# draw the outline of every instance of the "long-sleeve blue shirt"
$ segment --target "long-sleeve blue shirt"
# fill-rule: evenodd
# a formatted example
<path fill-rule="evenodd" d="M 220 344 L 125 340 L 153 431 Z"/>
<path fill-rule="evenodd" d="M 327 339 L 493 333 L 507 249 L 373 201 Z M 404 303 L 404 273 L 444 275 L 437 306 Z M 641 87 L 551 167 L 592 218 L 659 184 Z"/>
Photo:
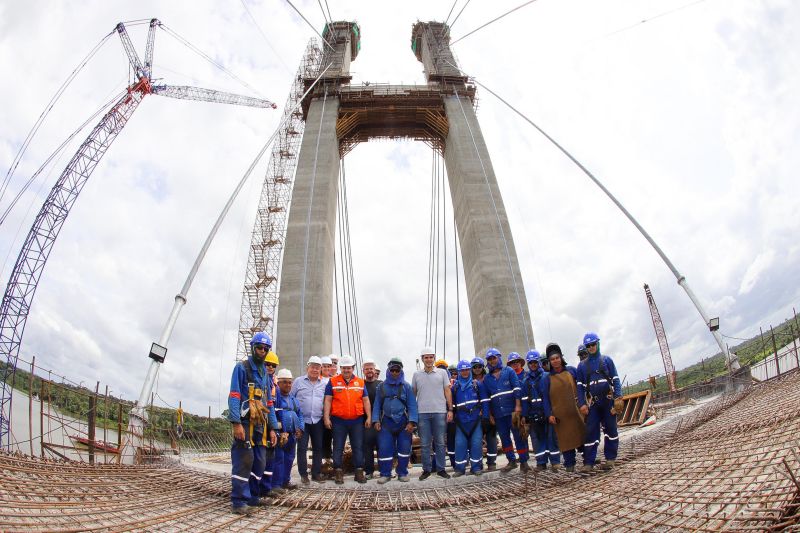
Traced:
<path fill-rule="evenodd" d="M 544 414 L 542 384 L 545 374 L 540 367 L 535 371 L 529 371 L 526 376 L 521 385 L 522 391 L 522 396 L 521 400 L 522 406 L 522 416 L 528 417 L 532 417 L 536 414 Z"/>
<path fill-rule="evenodd" d="M 496 417 L 505 416 L 512 414 L 516 406 L 516 400 L 521 398 L 521 389 L 517 375 L 511 367 L 504 366 L 496 378 L 490 371 L 484 378 L 483 383 L 486 388 L 490 398 L 490 411 L 492 415 Z"/>
<path fill-rule="evenodd" d="M 601 355 L 599 351 L 593 355 L 589 355 L 585 360 L 580 362 L 577 369 L 578 397 L 578 403 L 580 407 L 586 404 L 587 389 L 588 387 L 588 395 L 597 398 L 601 401 L 605 401 L 610 387 L 613 392 L 613 397 L 618 398 L 622 396 L 621 383 L 614 363 L 610 356 Z M 602 363 L 603 371 L 607 374 L 608 379 L 599 371 Z"/>
<path fill-rule="evenodd" d="M 237 363 L 233 370 L 228 401 L 229 414 L 228 419 L 233 423 L 242 423 L 249 422 L 249 416 L 243 421 L 241 417 L 241 403 L 249 401 L 249 392 L 246 365 L 250 366 L 250 371 L 255 388 L 262 391 L 261 403 L 265 406 L 269 406 L 268 413 L 268 423 L 271 428 L 277 427 L 277 420 L 275 416 L 273 403 L 266 368 L 263 363 L 257 365 L 251 355 L 247 360 Z M 263 427 L 260 425 L 255 425 L 256 430 Z"/>
<path fill-rule="evenodd" d="M 319 377 L 316 381 L 311 381 L 307 375 L 295 379 L 293 383 L 291 393 L 295 396 L 299 403 L 304 417 L 304 422 L 311 424 L 317 424 L 323 417 L 323 413 L 325 390 L 328 383 L 328 378 Z"/>
<path fill-rule="evenodd" d="M 297 429 L 304 431 L 304 417 L 298 400 L 291 393 L 285 396 L 278 390 L 276 391 L 275 410 L 275 414 L 280 426 L 280 431 L 290 433 L 294 433 Z"/>
<path fill-rule="evenodd" d="M 544 375 L 541 382 L 542 401 L 544 409 L 545 416 L 549 418 L 552 414 L 552 405 L 550 397 L 550 390 L 551 374 L 555 373 L 551 371 L 550 373 Z M 578 381 L 576 368 L 567 365 L 563 371 L 569 372 L 577 383 Z"/>
<path fill-rule="evenodd" d="M 388 417 L 397 423 L 402 423 L 403 417 L 407 417 L 407 422 L 418 423 L 419 419 L 417 402 L 411 386 L 404 379 L 404 373 L 401 372 L 397 378 L 390 373 L 384 382 L 377 386 L 375 396 L 375 404 L 372 408 L 372 423 L 380 422 L 383 417 Z"/>
<path fill-rule="evenodd" d="M 456 379 L 451 387 L 452 399 L 455 410 L 455 416 L 462 423 L 471 423 L 481 418 L 489 418 L 489 402 L 484 400 L 490 399 L 484 383 L 474 380 L 470 377 L 469 381 L 463 382 L 461 377 Z"/>

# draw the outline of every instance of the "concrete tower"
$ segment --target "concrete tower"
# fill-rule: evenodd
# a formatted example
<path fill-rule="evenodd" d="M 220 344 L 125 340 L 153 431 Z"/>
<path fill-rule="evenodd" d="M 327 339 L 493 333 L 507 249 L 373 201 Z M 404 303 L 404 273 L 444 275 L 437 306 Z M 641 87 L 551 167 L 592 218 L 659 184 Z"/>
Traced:
<path fill-rule="evenodd" d="M 282 268 L 275 343 L 283 365 L 298 373 L 309 355 L 332 353 L 333 272 L 339 159 L 358 143 L 374 138 L 409 138 L 423 141 L 444 154 L 461 247 L 475 351 L 480 352 L 493 345 L 503 352 L 528 350 L 534 343 L 526 298 L 510 227 L 488 151 L 473 107 L 475 88 L 460 71 L 449 47 L 449 28 L 440 22 L 416 23 L 412 29 L 411 48 L 424 67 L 427 85 L 397 86 L 376 85 L 350 86 L 349 63 L 356 58 L 360 45 L 359 27 L 352 22 L 336 22 L 326 28 L 324 35 L 328 43 L 322 65 L 332 64 L 321 83 L 303 104 L 306 123 L 295 179 Z"/>

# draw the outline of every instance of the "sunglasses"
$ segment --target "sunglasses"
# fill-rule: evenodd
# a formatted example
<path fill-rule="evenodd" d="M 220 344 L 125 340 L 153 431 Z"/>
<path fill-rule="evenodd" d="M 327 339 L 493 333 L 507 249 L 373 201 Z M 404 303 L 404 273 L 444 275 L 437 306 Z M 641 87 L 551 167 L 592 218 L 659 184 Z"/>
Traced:
<path fill-rule="evenodd" d="M 277 366 L 276 364 L 272 363 L 265 363 L 265 366 L 272 368 L 276 368 Z"/>
<path fill-rule="evenodd" d="M 400 367 L 393 367 L 388 370 L 392 373 L 400 373 L 402 370 L 402 368 Z"/>
<path fill-rule="evenodd" d="M 533 360 L 535 361 L 530 361 L 529 360 L 528 365 L 537 364 L 540 362 Z"/>
<path fill-rule="evenodd" d="M 483 365 L 473 365 L 471 368 L 474 370 L 479 369 L 483 369 Z"/>
<path fill-rule="evenodd" d="M 596 347 L 597 345 L 596 341 L 595 343 L 586 344 L 585 347 L 588 349 L 592 347 Z"/>
<path fill-rule="evenodd" d="M 253 347 L 257 350 L 269 350 L 270 348 L 270 346 L 263 344 L 257 344 Z"/>

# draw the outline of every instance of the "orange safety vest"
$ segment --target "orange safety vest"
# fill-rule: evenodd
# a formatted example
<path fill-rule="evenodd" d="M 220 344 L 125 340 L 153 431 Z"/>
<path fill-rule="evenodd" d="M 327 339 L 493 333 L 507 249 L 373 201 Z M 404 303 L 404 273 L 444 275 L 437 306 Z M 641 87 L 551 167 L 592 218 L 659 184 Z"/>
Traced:
<path fill-rule="evenodd" d="M 348 420 L 352 420 L 364 415 L 363 398 L 365 385 L 363 380 L 357 376 L 353 376 L 348 384 L 340 374 L 330 378 L 333 395 L 331 409 L 331 415 Z"/>

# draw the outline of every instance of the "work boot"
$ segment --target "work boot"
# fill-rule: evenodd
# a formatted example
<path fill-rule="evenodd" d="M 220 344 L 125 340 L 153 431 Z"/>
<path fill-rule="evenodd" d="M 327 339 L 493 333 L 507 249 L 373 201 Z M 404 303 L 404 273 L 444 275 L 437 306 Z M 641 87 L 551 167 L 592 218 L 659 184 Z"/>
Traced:
<path fill-rule="evenodd" d="M 409 476 L 405 475 L 407 476 L 399 476 L 398 479 L 399 482 L 409 482 L 410 480 Z"/>
<path fill-rule="evenodd" d="M 537 464 L 536 469 L 539 471 L 544 471 L 547 469 L 547 465 L 545 464 Z"/>
<path fill-rule="evenodd" d="M 520 469 L 522 473 L 526 473 L 530 471 L 531 469 L 528 463 L 527 462 L 523 462 L 521 463 L 520 464 Z"/>
<path fill-rule="evenodd" d="M 304 484 L 310 484 L 310 481 L 308 475 L 302 475 L 301 478 L 301 483 Z"/>
<path fill-rule="evenodd" d="M 273 496 L 278 496 L 282 495 L 286 493 L 286 489 L 279 487 L 271 489 L 271 490 L 269 494 Z"/>
<path fill-rule="evenodd" d="M 362 484 L 367 482 L 363 469 L 359 468 L 355 470 L 354 480 L 357 482 Z"/>
<path fill-rule="evenodd" d="M 476 470 L 471 473 L 475 475 L 476 476 L 481 476 L 483 474 L 482 470 Z"/>
<path fill-rule="evenodd" d="M 343 475 L 343 471 L 341 468 L 337 468 L 336 470 L 335 468 L 334 475 L 335 483 L 340 485 L 344 483 Z"/>
<path fill-rule="evenodd" d="M 565 471 L 569 473 L 573 473 L 575 471 L 575 467 L 574 465 L 570 465 L 565 467 Z"/>
<path fill-rule="evenodd" d="M 561 465 L 557 463 L 551 465 L 551 470 L 554 471 L 558 471 L 561 467 Z"/>
<path fill-rule="evenodd" d="M 502 474 L 503 473 L 508 473 L 517 468 L 518 466 L 518 462 L 517 464 L 516 460 L 511 460 L 506 466 L 501 469 Z"/>
<path fill-rule="evenodd" d="M 294 490 L 298 488 L 296 484 L 294 483 L 288 482 L 282 486 L 282 488 L 288 491 Z"/>
<path fill-rule="evenodd" d="M 431 472 L 427 471 L 423 471 L 421 475 L 419 476 L 419 480 L 422 481 L 426 480 L 431 474 Z"/>
<path fill-rule="evenodd" d="M 324 484 L 326 480 L 320 475 L 312 475 L 312 478 L 311 478 L 314 482 L 322 484 L 323 482 Z"/>
<path fill-rule="evenodd" d="M 374 473 L 370 472 L 365 474 L 365 478 L 368 480 L 372 480 L 374 477 Z"/>
<path fill-rule="evenodd" d="M 606 460 L 606 462 L 601 465 L 600 468 L 604 470 L 611 470 L 615 465 L 615 460 Z"/>
<path fill-rule="evenodd" d="M 391 477 L 385 476 L 381 476 L 377 481 L 377 483 L 382 485 L 388 483 L 391 479 Z"/>
<path fill-rule="evenodd" d="M 492 463 L 494 464 L 488 464 L 487 467 L 487 471 L 491 472 L 496 470 L 496 464 Z"/>
<path fill-rule="evenodd" d="M 584 464 L 580 471 L 583 473 L 589 473 L 593 472 L 594 468 L 594 465 L 592 464 Z"/>
<path fill-rule="evenodd" d="M 465 475 L 465 473 L 460 471 L 455 471 L 452 475 L 451 477 L 453 478 L 457 478 Z"/>
<path fill-rule="evenodd" d="M 242 506 L 237 506 L 231 505 L 231 513 L 239 515 L 250 515 L 256 508 L 246 505 Z"/>
<path fill-rule="evenodd" d="M 444 470 L 439 470 L 437 473 L 438 476 L 444 479 L 449 479 L 452 477 Z"/>

